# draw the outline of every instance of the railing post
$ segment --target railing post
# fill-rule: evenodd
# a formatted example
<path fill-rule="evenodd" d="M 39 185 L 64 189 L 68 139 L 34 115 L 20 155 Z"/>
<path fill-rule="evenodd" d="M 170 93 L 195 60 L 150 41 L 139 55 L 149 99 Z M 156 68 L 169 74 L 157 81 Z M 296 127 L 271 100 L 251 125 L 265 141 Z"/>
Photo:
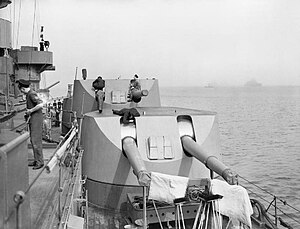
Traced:
<path fill-rule="evenodd" d="M 61 220 L 61 195 L 62 191 L 61 182 L 61 159 L 59 159 L 59 170 L 58 185 L 58 217 L 60 223 Z"/>
<path fill-rule="evenodd" d="M 87 208 L 89 208 L 88 203 L 88 190 L 86 190 L 86 228 L 88 229 L 89 217 L 89 212 L 88 214 L 89 209 Z"/>
<path fill-rule="evenodd" d="M 277 227 L 277 200 L 276 196 L 274 196 L 274 200 L 275 212 L 275 224 Z"/>
<path fill-rule="evenodd" d="M 16 207 L 16 229 L 20 229 L 20 213 L 19 209 L 20 205 L 18 204 Z"/>
<path fill-rule="evenodd" d="M 25 193 L 23 191 L 19 191 L 14 195 L 14 199 L 13 199 L 16 204 L 16 229 L 20 229 L 21 228 L 20 225 L 20 212 L 19 210 L 20 206 L 24 201 L 25 197 Z"/>
<path fill-rule="evenodd" d="M 146 203 L 147 187 L 145 186 L 143 186 L 143 229 L 147 229 L 147 216 L 146 207 Z"/>

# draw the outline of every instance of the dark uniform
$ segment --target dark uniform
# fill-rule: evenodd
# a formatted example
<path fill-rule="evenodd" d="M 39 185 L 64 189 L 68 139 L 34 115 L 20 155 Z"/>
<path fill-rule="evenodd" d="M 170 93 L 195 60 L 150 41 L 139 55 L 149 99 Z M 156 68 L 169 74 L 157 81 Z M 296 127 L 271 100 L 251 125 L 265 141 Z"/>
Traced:
<path fill-rule="evenodd" d="M 32 145 L 34 157 L 37 166 L 38 165 L 43 165 L 44 163 L 43 159 L 42 144 L 42 134 L 43 116 L 42 109 L 40 109 L 30 114 L 28 125 L 29 123 L 30 136 L 30 140 Z M 31 109 L 34 107 L 38 104 L 43 103 L 43 102 L 38 96 L 36 92 L 35 92 L 31 89 L 26 96 L 26 101 L 27 109 Z"/>
<path fill-rule="evenodd" d="M 95 99 L 97 103 L 97 108 L 99 112 L 100 113 L 101 113 L 103 109 L 103 105 L 105 98 L 105 92 L 104 94 L 103 89 L 105 86 L 105 79 L 104 81 L 100 75 L 95 81 L 93 81 L 92 85 L 95 90 Z"/>

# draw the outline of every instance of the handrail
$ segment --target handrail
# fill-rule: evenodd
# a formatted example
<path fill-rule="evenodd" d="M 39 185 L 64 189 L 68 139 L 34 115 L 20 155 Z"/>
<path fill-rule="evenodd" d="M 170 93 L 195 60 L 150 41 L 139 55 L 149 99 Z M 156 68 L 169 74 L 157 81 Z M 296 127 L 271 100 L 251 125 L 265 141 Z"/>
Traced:
<path fill-rule="evenodd" d="M 0 111 L 0 114 L 4 114 L 2 115 L 4 116 L 0 117 L 0 123 L 5 122 L 12 118 L 18 113 L 22 112 L 26 110 L 26 108 L 22 108 L 24 109 L 20 109 L 8 111 Z"/>
<path fill-rule="evenodd" d="M 239 175 L 239 177 L 248 183 L 254 186 L 262 191 L 267 194 L 273 197 L 273 200 L 270 202 L 263 197 L 258 194 L 259 193 L 254 192 L 248 188 L 246 186 L 245 188 L 259 198 L 268 203 L 269 203 L 269 205 L 266 209 L 266 213 L 270 215 L 275 218 L 275 225 L 277 225 L 277 221 L 280 217 L 278 215 L 277 210 L 281 212 L 283 214 L 288 217 L 295 222 L 300 225 L 300 221 L 287 214 L 280 208 L 278 206 L 277 200 L 279 200 L 283 205 L 288 207 L 299 213 L 300 213 L 300 210 L 294 207 L 287 203 L 287 201 L 282 199 L 270 192 L 264 189 L 250 181 L 243 177 Z M 269 210 L 272 205 L 274 207 L 275 215 L 273 215 L 267 211 Z M 283 219 L 278 220 L 281 222 L 282 220 Z"/>
<path fill-rule="evenodd" d="M 76 186 L 76 176 L 77 178 L 80 174 L 79 175 L 80 170 L 80 166 L 81 166 L 79 162 L 81 161 L 83 153 L 83 152 L 82 148 L 79 152 L 76 165 L 73 167 L 74 173 L 71 177 L 70 180 L 73 190 L 71 192 L 67 192 L 69 193 L 67 199 L 66 197 L 66 202 L 65 207 L 62 213 L 61 220 L 61 226 L 58 228 L 66 228 L 67 226 L 67 219 L 70 214 L 71 214 L 72 209 L 70 206 L 72 197 L 73 199 L 74 197 L 74 189 Z M 82 201 L 86 201 L 85 199 L 81 199 Z"/>
<path fill-rule="evenodd" d="M 64 140 L 62 144 L 58 147 L 54 154 L 48 163 L 45 167 L 47 171 L 47 173 L 50 173 L 53 169 L 59 160 L 62 156 L 70 142 L 71 142 L 77 133 L 77 128 L 73 127 L 69 132 L 70 132 L 67 139 Z"/>
<path fill-rule="evenodd" d="M 0 147 L 0 153 L 6 153 L 12 150 L 15 146 L 16 145 L 20 142 L 22 142 L 28 139 L 29 137 L 29 133 L 24 133 L 26 134 L 21 135 L 4 145 Z"/>
<path fill-rule="evenodd" d="M 239 177 L 246 181 L 248 183 L 258 188 L 268 194 L 274 197 L 275 197 L 285 205 L 300 213 L 300 210 L 288 204 L 286 200 L 283 200 L 277 196 L 270 192 L 262 188 L 250 181 L 243 177 L 239 175 Z"/>
<path fill-rule="evenodd" d="M 11 152 L 15 147 L 26 141 L 29 137 L 29 133 L 24 133 L 6 144 L 4 146 L 0 147 L 0 158 L 4 158 L 4 161 L 8 160 L 7 159 L 7 153 Z M 19 223 L 18 219 L 19 217 L 19 211 L 18 211 L 20 204 L 24 201 L 24 197 L 25 195 L 22 191 L 18 191 L 14 197 L 14 202 L 16 203 L 8 213 L 5 218 L 4 220 L 4 224 L 6 224 L 10 219 L 10 218 L 14 212 L 15 208 L 16 209 L 17 215 L 16 221 L 17 227 L 18 229 Z M 6 179 L 8 175 L 7 172 L 8 168 L 7 167 L 7 163 L 5 163 L 4 166 L 4 179 L 5 184 L 7 183 L 7 180 Z M 6 185 L 5 185 L 4 194 L 6 199 Z"/>
<path fill-rule="evenodd" d="M 76 141 L 71 141 L 79 136 L 77 135 L 78 129 L 78 125 L 75 123 L 73 123 L 73 127 L 71 129 L 64 137 L 60 142 L 57 147 L 52 156 L 50 161 L 48 162 L 47 166 L 43 167 L 34 178 L 27 187 L 25 191 L 21 190 L 16 192 L 14 196 L 14 202 L 4 220 L 4 226 L 8 223 L 15 212 L 16 214 L 16 227 L 17 229 L 21 227 L 20 222 L 20 207 L 28 195 L 33 186 L 41 176 L 44 171 L 48 169 L 51 171 L 56 164 L 57 160 L 63 160 L 65 152 L 66 152 L 71 143 L 73 145 L 71 146 L 76 148 Z M 29 138 L 29 134 L 28 132 L 18 137 L 0 148 L 0 157 L 6 158 L 6 153 L 14 149 L 14 148 L 19 142 L 23 142 Z M 60 199 L 61 193 L 58 193 Z M 59 176 L 62 176 L 61 171 Z M 62 178 L 58 177 L 59 181 Z M 60 165 L 60 171 L 62 169 Z M 72 173 L 73 175 L 73 170 Z"/>

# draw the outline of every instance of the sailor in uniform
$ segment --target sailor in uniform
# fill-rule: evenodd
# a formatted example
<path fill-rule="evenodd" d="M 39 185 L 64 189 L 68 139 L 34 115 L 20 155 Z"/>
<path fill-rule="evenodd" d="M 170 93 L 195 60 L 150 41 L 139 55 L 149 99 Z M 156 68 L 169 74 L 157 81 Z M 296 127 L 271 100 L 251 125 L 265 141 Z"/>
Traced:
<path fill-rule="evenodd" d="M 101 112 L 102 114 L 104 99 L 105 101 L 105 92 L 103 90 L 105 86 L 105 79 L 104 81 L 100 75 L 95 81 L 93 81 L 92 85 L 95 91 L 95 99 L 97 103 L 97 108 L 100 114 Z"/>
<path fill-rule="evenodd" d="M 43 101 L 38 97 L 37 93 L 30 88 L 30 82 L 27 80 L 21 79 L 17 81 L 19 90 L 26 95 L 26 107 L 27 109 L 25 113 L 25 118 L 29 125 L 30 136 L 30 140 L 32 145 L 34 157 L 34 161 L 28 164 L 28 166 L 33 166 L 33 170 L 42 168 L 44 165 L 42 147 L 42 135 L 43 115 L 42 111 L 43 105 Z"/>

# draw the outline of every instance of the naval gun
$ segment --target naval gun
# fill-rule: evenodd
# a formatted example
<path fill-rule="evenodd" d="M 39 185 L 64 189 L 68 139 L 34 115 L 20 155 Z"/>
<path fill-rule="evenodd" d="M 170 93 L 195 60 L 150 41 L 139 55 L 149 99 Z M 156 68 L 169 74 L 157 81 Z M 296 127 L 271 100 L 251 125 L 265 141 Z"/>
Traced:
<path fill-rule="evenodd" d="M 41 89 L 40 89 L 36 92 L 41 93 L 49 93 L 51 88 L 55 86 L 61 82 L 59 81 L 58 81 L 54 83 L 45 88 Z"/>
<path fill-rule="evenodd" d="M 210 153 L 206 151 L 189 136 L 185 135 L 181 139 L 184 150 L 185 150 L 194 157 L 206 165 L 206 167 L 215 172 L 219 175 L 223 177 L 226 182 L 232 185 L 238 184 L 238 175 L 228 167 L 224 164 L 214 155 L 208 154 Z"/>
<path fill-rule="evenodd" d="M 191 156 L 195 158 L 205 165 L 209 169 L 214 172 L 223 177 L 226 182 L 231 185 L 238 184 L 238 175 L 218 159 L 218 158 L 215 154 L 209 153 L 209 151 L 205 149 L 199 144 L 195 140 L 196 137 L 195 134 L 192 120 L 186 117 L 187 116 L 183 116 L 178 119 L 178 128 L 179 126 L 180 137 L 183 149 L 187 155 L 187 156 Z"/>
<path fill-rule="evenodd" d="M 180 137 L 183 149 L 187 155 L 193 157 L 205 165 L 209 169 L 214 172 L 223 177 L 224 180 L 229 184 L 233 185 L 238 184 L 238 175 L 227 166 L 219 160 L 216 155 L 210 153 L 202 147 L 194 140 L 195 136 L 193 132 L 192 125 L 191 121 L 184 118 L 180 118 L 178 122 L 178 126 L 182 136 Z M 136 136 L 136 132 L 123 138 L 122 145 L 125 155 L 133 169 L 134 174 L 137 176 L 139 184 L 142 186 L 147 186 L 150 182 L 150 177 L 135 141 L 134 136 Z M 132 130 L 132 125 L 128 127 Z"/>
<path fill-rule="evenodd" d="M 45 88 L 45 90 L 48 90 L 53 87 L 59 83 L 61 82 L 59 81 L 56 82 Z"/>
<path fill-rule="evenodd" d="M 82 174 L 86 177 L 85 188 L 88 192 L 88 200 L 96 207 L 95 211 L 102 209 L 110 209 L 112 213 L 104 212 L 112 220 L 115 216 L 115 212 L 120 212 L 122 216 L 131 218 L 133 222 L 141 217 L 139 209 L 135 209 L 134 196 L 139 197 L 143 196 L 145 188 L 151 182 L 150 173 L 157 173 L 188 178 L 191 186 L 198 183 L 204 179 L 214 179 L 218 173 L 231 184 L 236 183 L 236 175 L 228 176 L 232 171 L 219 161 L 220 147 L 218 120 L 215 112 L 177 107 L 161 107 L 158 83 L 156 79 L 138 79 L 140 87 L 132 87 L 132 79 L 105 79 L 105 99 L 103 103 L 103 111 L 99 114 L 95 98 L 95 92 L 92 88 L 93 79 L 75 80 L 71 108 L 65 110 L 72 110 L 80 115 L 78 119 L 80 128 L 79 135 L 81 136 L 80 143 L 85 151 L 82 160 Z M 129 118 L 125 123 L 124 116 L 120 117 L 121 112 L 135 110 L 140 114 Z M 163 211 L 164 215 L 172 214 L 173 206 L 158 210 Z M 190 217 L 194 217 L 197 211 L 193 205 L 189 206 Z M 152 217 L 148 223 L 157 223 L 157 218 Z M 167 217 L 163 217 L 162 221 L 168 221 Z"/>
<path fill-rule="evenodd" d="M 128 96 L 130 100 L 131 100 L 136 103 L 139 103 L 141 100 L 143 96 L 147 96 L 148 94 L 148 90 L 135 89 L 131 89 Z"/>
<path fill-rule="evenodd" d="M 44 102 L 48 102 L 50 99 L 50 89 L 60 83 L 60 81 L 58 81 L 54 83 L 45 88 L 37 90 L 37 92 L 39 96 Z"/>
<path fill-rule="evenodd" d="M 135 141 L 132 137 L 125 137 L 123 140 L 123 149 L 133 169 L 134 174 L 137 176 L 138 181 L 141 186 L 148 186 L 150 183 L 150 176 L 148 172 L 146 171 L 146 167 L 144 161 L 143 161 Z"/>

